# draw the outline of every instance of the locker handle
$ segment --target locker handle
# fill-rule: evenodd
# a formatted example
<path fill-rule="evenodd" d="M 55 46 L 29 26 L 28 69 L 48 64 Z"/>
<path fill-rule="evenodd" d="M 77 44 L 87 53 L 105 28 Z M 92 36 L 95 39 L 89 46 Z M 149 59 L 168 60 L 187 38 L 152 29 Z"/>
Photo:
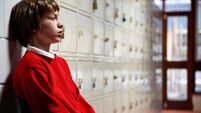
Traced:
<path fill-rule="evenodd" d="M 133 50 L 133 49 L 132 45 L 130 45 L 129 50 L 131 53 Z"/>
<path fill-rule="evenodd" d="M 104 40 L 105 43 L 109 41 L 109 37 L 106 37 Z"/>
<path fill-rule="evenodd" d="M 108 7 L 110 6 L 110 4 L 108 0 L 105 2 L 105 6 Z"/>
<path fill-rule="evenodd" d="M 79 37 L 84 35 L 84 32 L 83 31 L 79 31 L 78 34 Z"/>
<path fill-rule="evenodd" d="M 81 89 L 83 80 L 80 78 L 78 80 L 78 88 Z"/>
<path fill-rule="evenodd" d="M 98 35 L 94 34 L 94 39 L 97 39 L 98 37 Z"/>
<path fill-rule="evenodd" d="M 119 8 L 116 8 L 115 10 L 115 14 L 114 15 L 115 19 L 119 17 Z"/>
<path fill-rule="evenodd" d="M 93 11 L 97 10 L 98 8 L 97 0 L 93 0 Z"/>
<path fill-rule="evenodd" d="M 108 78 L 106 77 L 104 77 L 104 86 L 107 86 L 108 82 Z"/>
<path fill-rule="evenodd" d="M 115 81 L 117 78 L 117 76 L 115 74 L 113 78 Z"/>
<path fill-rule="evenodd" d="M 118 43 L 115 39 L 114 43 L 114 47 L 112 48 L 116 49 L 117 47 L 117 43 Z"/>

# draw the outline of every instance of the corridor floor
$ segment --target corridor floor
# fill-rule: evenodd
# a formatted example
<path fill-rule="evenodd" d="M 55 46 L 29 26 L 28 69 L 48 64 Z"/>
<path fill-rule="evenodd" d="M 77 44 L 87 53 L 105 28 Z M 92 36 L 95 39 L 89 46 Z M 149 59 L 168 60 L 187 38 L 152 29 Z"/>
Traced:
<path fill-rule="evenodd" d="M 201 113 L 201 112 L 189 111 L 177 110 L 164 110 L 160 113 Z"/>

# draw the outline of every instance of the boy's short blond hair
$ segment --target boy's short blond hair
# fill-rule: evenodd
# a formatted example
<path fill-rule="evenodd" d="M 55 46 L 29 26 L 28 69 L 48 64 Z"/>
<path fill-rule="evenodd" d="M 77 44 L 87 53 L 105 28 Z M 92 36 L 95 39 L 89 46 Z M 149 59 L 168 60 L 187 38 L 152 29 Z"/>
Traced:
<path fill-rule="evenodd" d="M 35 30 L 39 29 L 39 25 L 41 17 L 45 14 L 49 12 L 59 11 L 59 7 L 55 0 L 23 0 L 19 2 L 12 8 L 10 16 L 9 25 L 8 36 L 10 39 L 14 39 L 18 41 L 21 45 L 25 47 L 29 44 L 30 38 L 31 37 Z"/>

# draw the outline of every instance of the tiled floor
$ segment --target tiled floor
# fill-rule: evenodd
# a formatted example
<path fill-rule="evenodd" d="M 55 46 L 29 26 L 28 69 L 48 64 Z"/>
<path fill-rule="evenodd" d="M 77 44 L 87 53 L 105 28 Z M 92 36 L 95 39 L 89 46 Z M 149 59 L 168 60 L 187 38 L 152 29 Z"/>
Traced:
<path fill-rule="evenodd" d="M 160 113 L 201 113 L 201 112 L 188 111 L 176 110 L 164 110 Z"/>

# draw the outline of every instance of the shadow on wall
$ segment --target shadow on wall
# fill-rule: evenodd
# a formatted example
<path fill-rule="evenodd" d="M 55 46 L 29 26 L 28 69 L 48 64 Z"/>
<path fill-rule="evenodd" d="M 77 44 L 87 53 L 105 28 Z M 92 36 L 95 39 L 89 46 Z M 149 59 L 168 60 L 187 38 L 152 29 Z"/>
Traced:
<path fill-rule="evenodd" d="M 10 71 L 7 78 L 6 82 L 0 85 L 3 85 L 2 94 L 0 98 L 0 113 L 20 113 L 19 111 L 19 107 L 18 102 L 15 96 L 12 86 L 12 76 L 15 68 L 21 56 L 21 48 L 19 44 L 12 40 L 9 40 L 8 43 L 8 53 L 7 51 L 9 58 L 10 63 L 9 66 L 10 64 L 10 69 L 9 69 Z M 1 65 L 3 66 L 2 63 Z"/>

